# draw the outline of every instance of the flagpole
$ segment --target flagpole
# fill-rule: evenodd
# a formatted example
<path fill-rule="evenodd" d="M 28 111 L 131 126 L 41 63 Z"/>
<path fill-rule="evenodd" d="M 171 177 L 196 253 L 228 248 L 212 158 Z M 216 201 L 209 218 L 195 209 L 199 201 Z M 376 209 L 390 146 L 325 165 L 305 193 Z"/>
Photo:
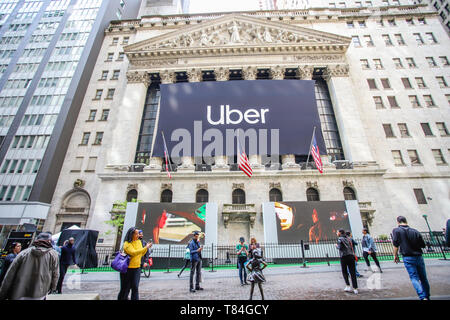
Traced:
<path fill-rule="evenodd" d="M 314 125 L 313 133 L 309 149 L 308 158 L 307 156 L 306 168 L 304 169 L 308 169 L 307 167 L 309 160 L 310 155 L 313 141 L 315 133 L 316 128 Z"/>
<path fill-rule="evenodd" d="M 167 149 L 167 153 L 169 152 L 167 146 L 164 134 L 162 130 L 161 131 L 161 132 L 165 148 L 166 151 Z M 169 167 L 169 169 L 172 173 L 172 169 L 170 161 L 169 154 L 167 154 L 167 163 Z"/>

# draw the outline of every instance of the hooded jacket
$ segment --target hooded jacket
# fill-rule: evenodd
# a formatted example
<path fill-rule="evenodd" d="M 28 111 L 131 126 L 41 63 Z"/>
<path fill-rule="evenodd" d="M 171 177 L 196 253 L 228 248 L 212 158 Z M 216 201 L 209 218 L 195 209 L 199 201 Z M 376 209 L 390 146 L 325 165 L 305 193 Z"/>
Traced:
<path fill-rule="evenodd" d="M 41 246 L 35 242 L 31 247 L 21 252 L 14 260 L 6 274 L 0 290 L 0 300 L 8 299 L 12 300 L 27 299 L 42 299 L 51 291 L 55 290 L 59 276 L 59 260 L 58 253 L 49 244 L 49 247 Z"/>

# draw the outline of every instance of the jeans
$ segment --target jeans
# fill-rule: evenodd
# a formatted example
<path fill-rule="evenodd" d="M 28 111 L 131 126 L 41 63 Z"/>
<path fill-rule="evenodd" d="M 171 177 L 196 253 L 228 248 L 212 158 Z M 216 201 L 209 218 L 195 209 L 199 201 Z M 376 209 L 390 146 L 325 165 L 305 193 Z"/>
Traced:
<path fill-rule="evenodd" d="M 187 260 L 186 258 L 185 262 L 184 266 L 183 266 L 178 275 L 180 276 L 182 273 L 187 267 L 190 263 L 190 260 Z"/>
<path fill-rule="evenodd" d="M 120 273 L 120 291 L 118 296 L 118 300 L 127 300 L 131 289 L 131 300 L 139 300 L 139 295 L 138 291 L 141 273 L 141 268 L 128 268 L 126 273 Z"/>
<path fill-rule="evenodd" d="M 62 287 L 64 279 L 66 273 L 68 268 L 69 268 L 69 265 L 64 264 L 60 264 L 60 274 L 59 279 L 57 285 L 57 289 L 56 289 L 58 293 L 62 293 Z"/>
<path fill-rule="evenodd" d="M 349 286 L 350 284 L 348 277 L 350 272 L 350 274 L 353 288 L 356 289 L 358 288 L 357 283 L 356 273 L 355 262 L 355 257 L 352 255 L 349 255 L 341 257 L 340 261 L 341 265 L 342 274 L 344 278 L 346 285 Z M 348 274 L 347 270 L 350 270 Z"/>
<path fill-rule="evenodd" d="M 426 270 L 424 260 L 422 256 L 403 256 L 404 265 L 408 273 L 414 288 L 416 291 L 420 299 L 429 298 L 430 296 L 430 287 L 429 283 L 427 279 Z"/>
<path fill-rule="evenodd" d="M 242 284 L 247 283 L 247 274 L 246 269 L 244 263 L 245 265 L 246 260 L 238 258 L 239 276 L 241 283 Z"/>
<path fill-rule="evenodd" d="M 194 272 L 196 275 L 196 279 L 195 288 L 199 288 L 200 287 L 201 271 L 202 265 L 202 261 L 200 260 L 196 261 L 191 261 L 190 280 L 190 289 L 194 289 Z"/>

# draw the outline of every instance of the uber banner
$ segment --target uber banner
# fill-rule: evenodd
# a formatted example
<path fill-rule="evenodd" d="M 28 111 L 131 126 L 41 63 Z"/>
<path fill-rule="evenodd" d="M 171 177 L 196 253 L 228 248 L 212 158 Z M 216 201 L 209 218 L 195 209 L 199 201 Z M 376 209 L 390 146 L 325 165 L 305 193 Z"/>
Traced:
<path fill-rule="evenodd" d="M 161 84 L 161 96 L 158 128 L 153 152 L 153 156 L 164 157 L 164 145 L 161 132 L 164 133 L 168 151 L 173 159 L 184 156 L 197 157 L 205 157 L 225 155 L 233 157 L 236 153 L 236 136 L 244 147 L 247 154 L 272 155 L 294 154 L 301 155 L 308 155 L 314 126 L 316 126 L 316 137 L 321 153 L 327 154 L 321 132 L 320 123 L 315 96 L 314 81 L 304 80 L 255 80 L 251 81 L 237 81 Z"/>

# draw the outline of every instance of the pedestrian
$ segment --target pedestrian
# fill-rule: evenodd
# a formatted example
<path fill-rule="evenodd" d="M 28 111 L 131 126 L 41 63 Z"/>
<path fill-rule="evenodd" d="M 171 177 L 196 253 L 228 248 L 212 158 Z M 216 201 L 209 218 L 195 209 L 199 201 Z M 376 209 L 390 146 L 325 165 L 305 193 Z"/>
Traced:
<path fill-rule="evenodd" d="M 145 268 L 147 267 L 149 262 L 150 250 L 146 250 L 148 251 L 142 256 L 141 261 L 141 268 Z M 142 244 L 142 247 L 144 247 L 148 244 L 147 243 L 143 238 L 143 231 L 141 230 L 139 230 L 139 235 L 138 237 Z"/>
<path fill-rule="evenodd" d="M 361 243 L 363 251 L 363 256 L 367 265 L 367 267 L 370 267 L 370 262 L 368 257 L 371 256 L 375 263 L 378 268 L 378 272 L 382 273 L 381 267 L 376 255 L 377 248 L 373 239 L 368 232 L 368 228 L 363 228 L 362 232 L 363 234 L 362 242 Z"/>
<path fill-rule="evenodd" d="M 9 268 L 13 261 L 17 256 L 20 252 L 22 248 L 22 246 L 20 242 L 13 242 L 10 248 L 9 253 L 5 258 L 1 271 L 0 276 L 0 287 L 6 274 Z"/>
<path fill-rule="evenodd" d="M 118 300 L 128 300 L 129 294 L 131 290 L 131 300 L 139 300 L 139 291 L 138 293 L 141 271 L 141 262 L 142 258 L 148 250 L 152 246 L 151 242 L 147 244 L 143 247 L 142 243 L 139 239 L 139 231 L 135 227 L 131 227 L 127 232 L 125 236 L 123 247 L 123 251 L 130 257 L 128 268 L 126 273 L 120 273 L 120 291 L 118 295 Z"/>
<path fill-rule="evenodd" d="M 187 246 L 185 252 L 185 254 L 184 259 L 185 263 L 181 270 L 180 271 L 177 276 L 178 276 L 178 278 L 180 277 L 182 273 L 187 267 L 190 263 L 190 251 L 189 246 Z"/>
<path fill-rule="evenodd" d="M 248 285 L 247 280 L 247 274 L 246 270 L 245 265 L 248 259 L 248 253 L 249 247 L 245 244 L 245 240 L 243 236 L 239 239 L 239 243 L 236 247 L 237 261 L 239 272 L 239 276 L 241 284 L 241 286 L 246 285 Z"/>
<path fill-rule="evenodd" d="M 195 231 L 193 234 L 193 239 L 189 242 L 188 246 L 190 253 L 191 266 L 190 273 L 190 292 L 196 292 L 196 290 L 204 290 L 200 285 L 201 278 L 202 258 L 202 254 L 203 246 L 201 246 L 199 239 L 199 232 Z M 196 277 L 195 289 L 194 286 L 194 273 Z"/>
<path fill-rule="evenodd" d="M 0 289 L 0 300 L 8 299 L 13 300 L 46 300 L 46 295 L 55 290 L 59 276 L 59 261 L 57 252 L 53 248 L 51 242 L 51 235 L 47 233 L 40 233 L 30 247 L 19 253 L 10 266 L 6 274 Z"/>
<path fill-rule="evenodd" d="M 76 251 L 75 245 L 75 240 L 72 236 L 67 242 L 67 239 L 64 243 L 64 245 L 61 249 L 60 262 L 59 264 L 60 268 L 59 281 L 58 279 L 57 289 L 56 289 L 58 294 L 62 294 L 62 286 L 64 279 L 65 276 L 70 265 L 76 264 L 76 259 L 75 255 Z"/>
<path fill-rule="evenodd" d="M 262 271 L 267 267 L 267 263 L 262 259 L 262 251 L 259 247 L 253 251 L 253 257 L 248 263 L 246 267 L 250 273 L 248 278 L 251 283 L 250 294 L 250 300 L 252 300 L 253 296 L 255 283 L 258 284 L 259 289 L 261 294 L 262 300 L 264 300 L 264 295 L 263 291 L 262 284 L 266 281 Z"/>
<path fill-rule="evenodd" d="M 350 272 L 351 279 L 354 293 L 358 295 L 358 289 L 356 273 L 355 266 L 355 258 L 352 241 L 346 236 L 345 231 L 341 229 L 337 232 L 338 240 L 337 247 L 339 251 L 340 255 L 340 261 L 342 273 L 346 284 L 344 291 L 348 292 L 352 291 L 348 277 Z"/>
<path fill-rule="evenodd" d="M 446 223 L 446 227 L 445 236 L 446 246 L 449 247 L 450 247 L 450 219 L 448 219 Z"/>
<path fill-rule="evenodd" d="M 357 257 L 355 251 L 355 249 L 358 244 L 353 238 L 351 232 L 347 231 L 346 234 L 346 236 L 350 239 L 352 243 L 352 247 L 354 251 L 355 259 L 355 271 L 357 278 L 360 278 L 364 276 L 360 274 L 357 269 Z"/>
<path fill-rule="evenodd" d="M 248 258 L 250 259 L 253 258 L 252 253 L 254 249 L 260 248 L 260 244 L 257 241 L 255 237 L 251 238 L 249 248 L 249 254 Z M 263 254 L 261 249 L 261 251 L 261 257 Z"/>
<path fill-rule="evenodd" d="M 397 221 L 398 227 L 393 230 L 392 235 L 394 250 L 394 262 L 399 264 L 400 260 L 398 255 L 399 251 L 403 258 L 404 265 L 408 273 L 413 286 L 421 300 L 430 300 L 430 286 L 427 278 L 425 265 L 421 250 L 426 247 L 425 243 L 420 233 L 416 229 L 408 227 L 407 220 L 404 216 L 398 216 Z"/>

